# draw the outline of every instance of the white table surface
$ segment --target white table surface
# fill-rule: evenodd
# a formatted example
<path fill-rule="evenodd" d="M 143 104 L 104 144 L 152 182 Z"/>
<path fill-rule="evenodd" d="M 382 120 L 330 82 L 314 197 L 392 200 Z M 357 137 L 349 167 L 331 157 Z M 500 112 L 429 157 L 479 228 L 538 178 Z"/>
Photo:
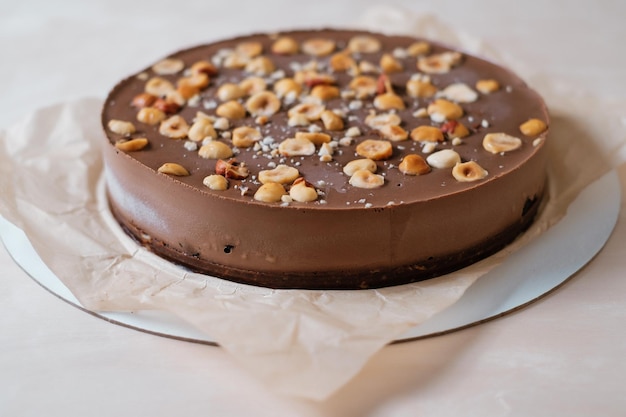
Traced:
<path fill-rule="evenodd" d="M 0 246 L 0 416 L 161 416 L 184 415 L 236 416 L 532 416 L 621 416 L 626 414 L 626 256 L 626 212 L 623 205 L 616 229 L 602 252 L 560 289 L 521 311 L 482 325 L 440 337 L 388 346 L 376 355 L 353 381 L 323 403 L 276 396 L 247 374 L 220 348 L 171 340 L 116 326 L 84 313 L 52 296 L 24 273 Z M 104 97 L 114 82 L 173 50 L 235 34 L 298 27 L 338 26 L 353 23 L 374 1 L 316 0 L 308 3 L 291 1 L 187 1 L 167 2 L 103 0 L 89 1 L 0 1 L 0 130 L 41 106 L 85 96 Z M 531 82 L 537 74 L 568 83 L 608 101 L 626 98 L 626 56 L 624 52 L 626 4 L 623 0 L 585 1 L 545 0 L 509 1 L 397 0 L 392 3 L 418 13 L 435 13 L 441 22 L 485 41 L 501 54 L 524 60 L 529 66 L 514 68 Z M 621 167 L 622 194 L 626 194 L 626 167 Z"/>

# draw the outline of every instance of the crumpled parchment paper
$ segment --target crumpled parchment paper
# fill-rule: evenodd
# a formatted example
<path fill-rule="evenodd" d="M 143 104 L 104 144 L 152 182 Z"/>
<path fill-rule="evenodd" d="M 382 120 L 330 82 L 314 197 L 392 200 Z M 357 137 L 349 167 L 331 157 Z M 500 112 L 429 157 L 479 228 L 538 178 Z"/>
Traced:
<path fill-rule="evenodd" d="M 291 395 L 320 400 L 326 398 L 350 380 L 379 349 L 457 301 L 468 287 L 517 248 L 526 244 L 565 214 L 568 205 L 581 189 L 625 159 L 623 126 L 605 110 L 603 103 L 585 94 L 573 95 L 571 89 L 555 85 L 533 73 L 533 87 L 539 86 L 552 112 L 551 132 L 549 143 L 552 156 L 550 179 L 550 199 L 538 220 L 526 234 L 500 253 L 463 270 L 443 277 L 409 285 L 376 290 L 348 291 L 273 290 L 242 285 L 185 271 L 138 247 L 122 233 L 108 211 L 103 195 L 102 164 L 99 149 L 103 140 L 99 118 L 101 98 L 85 98 L 40 109 L 0 134 L 0 214 L 23 230 L 42 259 L 88 310 L 100 311 L 130 311 L 156 309 L 169 311 L 209 335 L 270 389 Z M 361 18 L 361 26 L 375 31 L 393 27 L 395 31 L 432 38 L 480 55 L 499 61 L 492 49 L 480 41 L 447 28 L 431 16 L 412 16 L 397 10 L 382 7 L 370 10 Z M 608 134 L 596 136 L 600 125 Z"/>

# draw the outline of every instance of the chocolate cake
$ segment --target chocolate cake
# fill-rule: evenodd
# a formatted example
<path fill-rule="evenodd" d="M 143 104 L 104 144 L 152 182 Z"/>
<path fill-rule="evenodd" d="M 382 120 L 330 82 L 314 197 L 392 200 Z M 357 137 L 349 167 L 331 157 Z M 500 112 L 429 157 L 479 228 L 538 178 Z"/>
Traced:
<path fill-rule="evenodd" d="M 328 289 L 360 289 L 402 284 L 442 275 L 483 259 L 507 245 L 531 224 L 545 193 L 548 117 L 542 98 L 510 71 L 485 60 L 427 40 L 357 31 L 325 30 L 250 35 L 178 51 L 120 82 L 110 93 L 103 107 L 102 120 L 107 139 L 103 149 L 108 197 L 112 213 L 128 234 L 157 254 L 194 271 L 242 283 L 279 288 Z"/>

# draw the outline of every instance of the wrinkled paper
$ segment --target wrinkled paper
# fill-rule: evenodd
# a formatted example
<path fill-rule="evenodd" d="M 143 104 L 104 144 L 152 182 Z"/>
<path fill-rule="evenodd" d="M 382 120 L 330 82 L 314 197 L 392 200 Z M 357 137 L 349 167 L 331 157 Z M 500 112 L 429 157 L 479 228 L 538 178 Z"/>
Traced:
<path fill-rule="evenodd" d="M 376 290 L 338 291 L 276 290 L 242 285 L 186 271 L 163 260 L 138 246 L 122 232 L 110 215 L 104 196 L 100 147 L 104 140 L 100 124 L 101 99 L 86 98 L 41 109 L 28 116 L 0 136 L 0 214 L 23 230 L 42 259 L 88 310 L 97 311 L 131 311 L 155 309 L 168 311 L 207 334 L 271 389 L 286 394 L 320 400 L 326 398 L 350 380 L 379 349 L 457 301 L 469 286 L 519 247 L 528 243 L 564 215 L 568 205 L 583 188 L 625 159 L 623 126 L 605 110 L 603 103 L 585 94 L 563 96 L 563 86 L 554 86 L 538 74 L 530 74 L 547 101 L 552 115 L 549 145 L 552 159 L 550 178 L 550 198 L 539 218 L 527 233 L 498 254 L 456 273 L 418 283 Z M 399 32 L 428 37 L 498 61 L 493 51 L 482 42 L 449 29 L 430 16 L 413 16 L 390 8 L 376 8 L 363 15 L 362 26 L 375 31 L 393 27 Z M 596 136 L 600 125 L 607 134 Z"/>

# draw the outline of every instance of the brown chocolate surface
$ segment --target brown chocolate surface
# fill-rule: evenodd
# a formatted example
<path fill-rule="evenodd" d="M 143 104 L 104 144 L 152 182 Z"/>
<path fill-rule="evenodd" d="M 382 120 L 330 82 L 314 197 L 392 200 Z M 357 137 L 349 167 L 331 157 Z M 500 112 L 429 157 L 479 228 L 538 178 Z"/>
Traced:
<path fill-rule="evenodd" d="M 110 94 L 103 108 L 103 123 L 110 141 L 104 148 L 110 200 L 115 215 L 131 234 L 164 256 L 201 271 L 243 282 L 279 287 L 318 288 L 361 288 L 410 282 L 453 270 L 490 254 L 512 240 L 531 221 L 544 188 L 546 156 L 543 133 L 538 137 L 526 137 L 519 132 L 519 125 L 533 117 L 548 123 L 547 111 L 540 97 L 512 72 L 465 53 L 460 64 L 444 74 L 430 74 L 431 82 L 440 90 L 453 83 L 462 82 L 473 88 L 479 79 L 496 79 L 502 87 L 496 92 L 480 95 L 474 103 L 460 103 L 465 115 L 457 120 L 469 128 L 472 133 L 455 146 L 450 139 L 437 143 L 436 150 L 454 149 L 464 161 L 474 160 L 488 172 L 487 178 L 473 182 L 458 182 L 449 169 L 433 169 L 427 175 L 407 176 L 397 168 L 404 156 L 414 153 L 426 157 L 421 143 L 410 140 L 392 143 L 394 152 L 389 160 L 377 161 L 377 173 L 384 176 L 386 184 L 373 190 L 352 187 L 342 169 L 347 162 L 361 157 L 355 154 L 356 145 L 366 139 L 380 139 L 381 133 L 362 122 L 370 112 L 387 113 L 373 107 L 373 97 L 362 100 L 360 109 L 350 104 L 354 99 L 333 98 L 323 105 L 344 112 L 345 129 L 327 132 L 321 122 L 312 122 L 336 141 L 344 137 L 348 128 L 358 126 L 361 131 L 350 146 L 338 146 L 330 162 L 321 162 L 318 155 L 299 157 L 274 156 L 252 149 L 239 149 L 234 158 L 248 166 L 252 175 L 244 180 L 231 180 L 227 191 L 212 191 L 202 184 L 204 177 L 215 172 L 216 161 L 199 157 L 198 152 L 185 149 L 185 139 L 173 140 L 158 133 L 159 125 L 151 126 L 136 121 L 137 109 L 129 105 L 135 96 L 144 91 L 146 80 L 154 75 L 150 68 L 121 82 Z M 266 77 L 269 90 L 279 74 L 291 78 L 295 70 L 316 59 L 319 73 L 332 73 L 343 92 L 354 75 L 328 71 L 329 56 L 317 58 L 305 54 L 277 55 L 269 52 L 274 35 L 253 35 L 189 49 L 171 55 L 189 66 L 200 60 L 210 60 L 244 41 L 260 41 L 264 52 L 281 72 Z M 296 167 L 302 176 L 319 190 L 320 196 L 315 202 L 266 203 L 253 200 L 258 172 L 281 163 Z M 413 98 L 406 95 L 405 84 L 416 71 L 416 57 L 399 58 L 405 71 L 387 74 L 396 94 L 402 97 L 407 109 L 397 111 L 407 132 L 420 125 L 443 126 L 427 117 L 414 117 L 415 110 L 426 107 L 435 98 Z M 191 123 L 199 110 L 212 116 L 220 102 L 216 97 L 217 88 L 225 82 L 238 82 L 251 75 L 242 70 L 219 67 L 209 86 L 177 113 Z M 260 127 L 252 116 L 230 121 L 230 130 L 243 125 L 256 127 L 276 144 L 309 127 L 288 127 L 286 111 L 298 102 L 283 103 L 281 110 Z M 110 119 L 132 121 L 138 130 L 131 137 L 147 137 L 150 143 L 144 150 L 125 154 L 110 145 L 123 138 L 105 128 Z M 483 149 L 482 140 L 489 132 L 503 132 L 522 139 L 522 147 L 513 151 L 495 155 Z M 382 51 L 352 55 L 358 61 L 368 61 L 377 65 L 382 55 L 416 42 L 412 37 L 375 35 L 382 43 Z M 299 42 L 318 37 L 337 40 L 337 51 L 343 49 L 351 38 L 363 32 L 326 30 L 318 32 L 304 31 L 287 33 Z M 165 162 L 181 163 L 191 175 L 177 178 L 155 172 Z M 448 50 L 432 43 L 432 55 Z M 175 83 L 182 73 L 161 76 Z M 217 140 L 232 146 L 228 137 Z"/>

